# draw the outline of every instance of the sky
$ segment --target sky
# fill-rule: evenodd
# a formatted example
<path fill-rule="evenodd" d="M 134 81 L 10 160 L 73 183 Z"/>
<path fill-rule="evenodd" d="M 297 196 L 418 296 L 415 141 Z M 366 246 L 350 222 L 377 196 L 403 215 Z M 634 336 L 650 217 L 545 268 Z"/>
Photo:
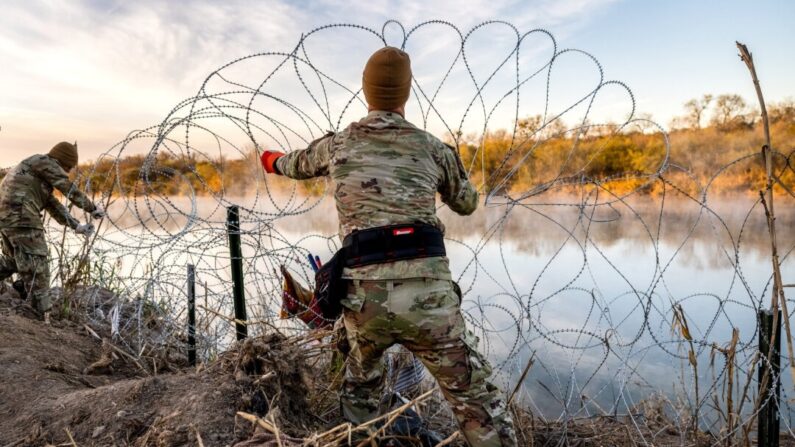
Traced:
<path fill-rule="evenodd" d="M 130 132 L 161 123 L 183 99 L 194 96 L 207 76 L 227 62 L 258 52 L 291 52 L 302 35 L 326 24 L 350 23 L 380 31 L 387 20 L 397 20 L 407 29 L 434 18 L 452 23 L 464 33 L 488 19 L 511 22 L 521 34 L 540 27 L 553 34 L 559 50 L 573 48 L 587 52 L 598 60 L 606 80 L 619 80 L 631 89 L 638 111 L 665 126 L 682 111 L 684 102 L 705 93 L 737 93 L 755 105 L 755 94 L 746 68 L 737 55 L 735 39 L 747 44 L 752 50 L 767 101 L 773 102 L 795 97 L 795 61 L 793 57 L 795 1 L 522 0 L 518 1 L 480 0 L 402 1 L 386 0 L 242 1 L 122 1 L 5 0 L 0 22 L 0 166 L 11 166 L 29 155 L 45 152 L 59 140 L 78 141 L 83 161 L 109 151 Z M 320 31 L 306 41 L 312 63 L 350 89 L 356 88 L 364 61 L 381 44 L 367 32 L 346 28 Z M 406 41 L 418 85 L 430 93 L 442 78 L 461 44 L 443 25 L 422 28 Z M 523 88 L 520 103 L 500 100 L 516 80 L 516 64 L 511 61 L 499 70 L 482 93 L 488 109 L 494 108 L 488 127 L 508 127 L 516 109 L 522 117 L 544 112 L 545 77 L 537 76 Z M 599 70 L 584 54 L 571 52 L 555 67 L 550 85 L 550 109 L 563 110 L 592 88 Z M 440 117 L 469 131 L 483 128 L 486 113 L 476 105 L 468 111 L 474 89 L 460 60 L 435 103 Z M 512 32 L 503 25 L 476 28 L 467 44 L 467 62 L 476 79 L 483 82 L 515 44 Z M 308 110 L 313 119 L 322 115 L 321 108 L 308 101 L 294 72 L 286 72 L 268 81 L 271 93 Z M 622 89 L 610 87 L 594 106 L 590 117 L 605 121 L 622 121 L 631 108 Z M 535 32 L 522 43 L 520 71 L 523 77 L 549 54 L 550 43 Z M 265 78 L 270 62 L 257 59 L 236 64 L 223 73 L 254 86 Z M 205 124 L 240 145 L 242 136 L 227 123 L 206 120 Z M 336 94 L 329 89 L 330 109 L 341 111 L 347 100 L 342 88 Z M 393 24 L 386 29 L 387 43 L 401 43 L 401 32 Z M 255 106 L 266 116 L 280 116 L 276 106 L 260 101 Z M 408 119 L 422 121 L 420 104 L 409 103 Z M 440 118 L 427 123 L 430 131 L 443 134 L 445 127 Z M 362 107 L 353 107 L 345 117 L 350 122 Z M 204 145 L 208 140 L 194 137 L 191 144 Z M 578 120 L 577 112 L 570 112 L 565 121 Z M 145 143 L 129 150 L 147 151 Z M 298 122 L 295 115 L 284 122 Z M 273 140 L 264 144 L 287 144 Z"/>

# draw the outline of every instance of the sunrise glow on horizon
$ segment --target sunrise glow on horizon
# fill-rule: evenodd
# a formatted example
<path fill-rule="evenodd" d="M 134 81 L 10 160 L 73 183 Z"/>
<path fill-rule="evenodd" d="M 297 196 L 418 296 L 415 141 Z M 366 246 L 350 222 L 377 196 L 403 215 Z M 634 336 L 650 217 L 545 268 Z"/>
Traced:
<path fill-rule="evenodd" d="M 159 123 L 178 102 L 195 94 L 205 77 L 217 68 L 238 57 L 265 51 L 291 51 L 301 34 L 328 23 L 353 23 L 379 30 L 388 19 L 399 20 L 407 29 L 431 19 L 446 19 L 465 32 L 484 20 L 506 20 L 525 32 L 539 27 L 551 31 L 560 47 L 586 50 L 600 60 L 607 78 L 623 81 L 633 90 L 639 111 L 665 126 L 680 113 L 686 100 L 706 94 L 736 93 L 756 105 L 753 89 L 745 67 L 736 55 L 735 39 L 748 44 L 754 54 L 767 101 L 774 102 L 794 97 L 795 62 L 789 56 L 795 33 L 787 21 L 795 16 L 795 3 L 782 1 L 746 2 L 645 2 L 605 0 L 591 1 L 579 0 L 518 2 L 468 1 L 466 9 L 451 1 L 436 2 L 430 7 L 420 1 L 349 3 L 330 0 L 306 2 L 300 6 L 286 1 L 215 3 L 207 0 L 181 3 L 145 1 L 135 3 L 94 1 L 9 2 L 4 5 L 0 21 L 0 58 L 5 66 L 0 73 L 0 147 L 3 167 L 13 165 L 26 156 L 43 152 L 60 140 L 79 140 L 82 159 L 91 159 L 108 150 L 132 131 Z M 330 49 L 333 59 L 355 71 L 363 62 L 360 52 L 353 55 L 343 47 Z M 415 71 L 422 71 L 421 45 L 413 42 Z M 607 107 L 603 119 L 619 120 L 624 109 L 618 107 L 613 117 Z M 577 86 L 577 77 L 565 77 L 567 85 Z M 527 103 L 527 114 L 533 114 L 536 104 Z M 475 70 L 482 61 L 470 60 Z M 425 69 L 424 77 L 434 77 Z"/>

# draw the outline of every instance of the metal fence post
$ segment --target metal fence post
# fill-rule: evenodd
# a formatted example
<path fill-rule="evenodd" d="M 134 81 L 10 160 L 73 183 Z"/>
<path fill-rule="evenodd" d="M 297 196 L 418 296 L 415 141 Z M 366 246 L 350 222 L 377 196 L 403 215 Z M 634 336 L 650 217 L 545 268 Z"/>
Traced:
<path fill-rule="evenodd" d="M 774 319 L 773 311 L 762 309 L 759 312 L 759 352 L 766 359 L 771 347 L 771 337 L 775 330 L 775 337 L 773 341 L 773 349 L 770 364 L 766 361 L 761 361 L 758 372 L 760 407 L 757 422 L 758 446 L 779 447 L 780 416 L 779 411 L 780 387 L 780 357 L 781 335 L 781 314 L 779 310 L 779 318 Z M 773 328 L 774 320 L 778 322 L 778 328 Z"/>
<path fill-rule="evenodd" d="M 191 366 L 196 366 L 196 351 L 195 328 L 196 321 L 195 312 L 195 266 L 191 264 L 187 264 L 187 274 L 188 314 L 188 359 Z"/>
<path fill-rule="evenodd" d="M 246 338 L 247 334 L 245 297 L 240 230 L 239 206 L 229 206 L 227 216 L 227 229 L 229 238 L 231 269 L 233 284 L 233 291 L 236 325 L 237 340 L 242 340 Z"/>

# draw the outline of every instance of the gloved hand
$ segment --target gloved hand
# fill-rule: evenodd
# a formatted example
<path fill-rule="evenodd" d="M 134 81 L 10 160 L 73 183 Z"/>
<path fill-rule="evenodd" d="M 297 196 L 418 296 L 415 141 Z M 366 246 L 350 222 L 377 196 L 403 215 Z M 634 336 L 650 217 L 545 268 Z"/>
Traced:
<path fill-rule="evenodd" d="M 95 210 L 91 212 L 91 217 L 94 219 L 99 219 L 103 218 L 107 215 L 106 214 L 104 210 L 98 206 L 97 206 Z"/>
<path fill-rule="evenodd" d="M 263 167 L 267 173 L 272 174 L 277 174 L 282 175 L 276 168 L 275 163 L 277 159 L 285 155 L 284 153 L 276 151 L 271 151 L 265 150 L 261 156 L 261 162 Z"/>
<path fill-rule="evenodd" d="M 78 234 L 84 235 L 85 237 L 89 237 L 93 234 L 94 230 L 94 225 L 90 223 L 85 223 L 87 224 L 82 224 L 78 225 L 75 229 L 75 233 Z"/>

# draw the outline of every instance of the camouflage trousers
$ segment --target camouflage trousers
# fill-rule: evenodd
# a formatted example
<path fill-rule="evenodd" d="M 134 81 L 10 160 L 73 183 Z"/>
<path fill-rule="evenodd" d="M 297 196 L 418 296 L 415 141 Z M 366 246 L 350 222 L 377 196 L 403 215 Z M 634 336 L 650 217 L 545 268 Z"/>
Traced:
<path fill-rule="evenodd" d="M 460 297 L 452 280 L 418 279 L 368 281 L 351 280 L 347 302 L 363 303 L 360 309 L 344 309 L 343 319 L 350 349 L 341 395 L 341 405 L 344 418 L 353 423 L 360 424 L 379 416 L 380 397 L 385 374 L 384 351 L 394 344 L 399 343 L 414 353 L 438 381 L 443 394 L 451 406 L 463 435 L 471 446 L 516 446 L 516 440 L 512 420 L 499 390 L 488 381 L 492 368 L 477 350 L 477 339 L 466 327 L 460 309 Z"/>
<path fill-rule="evenodd" d="M 24 228 L 2 228 L 0 232 L 0 236 L 2 240 L 2 256 L 0 256 L 0 280 L 4 280 L 16 272 L 24 282 L 25 287 L 32 302 L 33 307 L 42 313 L 51 310 L 51 301 L 49 293 L 50 275 L 46 239 L 43 230 Z"/>

